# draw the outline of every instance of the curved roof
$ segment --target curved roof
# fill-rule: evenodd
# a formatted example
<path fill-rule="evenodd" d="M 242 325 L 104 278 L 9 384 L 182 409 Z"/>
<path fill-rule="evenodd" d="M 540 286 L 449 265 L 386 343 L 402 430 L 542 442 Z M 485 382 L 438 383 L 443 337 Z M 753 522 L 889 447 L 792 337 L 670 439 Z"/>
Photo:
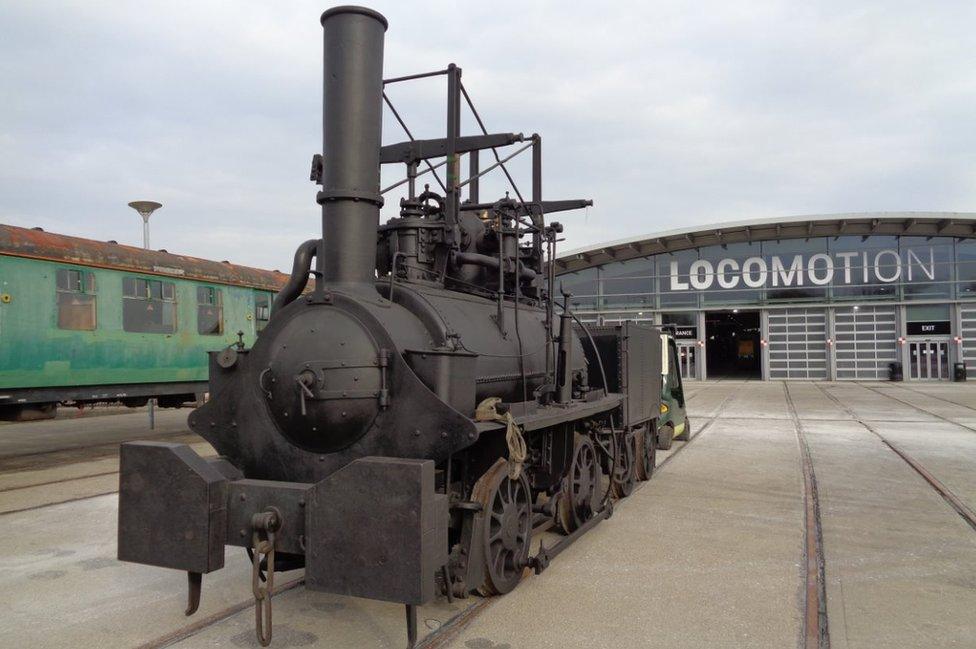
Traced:
<path fill-rule="evenodd" d="M 127 270 L 145 274 L 184 278 L 222 284 L 243 286 L 278 291 L 290 276 L 277 271 L 270 271 L 169 253 L 165 251 L 148 250 L 137 247 L 45 232 L 38 228 L 30 229 L 0 224 L 0 256 L 7 255 L 119 270 Z"/>
<path fill-rule="evenodd" d="M 976 237 L 976 213 L 942 212 L 870 212 L 799 216 L 730 222 L 706 226 L 696 226 L 614 241 L 564 252 L 556 258 L 556 274 L 577 271 L 594 266 L 667 252 L 673 252 L 701 246 L 753 241 L 847 235 L 896 235 Z"/>

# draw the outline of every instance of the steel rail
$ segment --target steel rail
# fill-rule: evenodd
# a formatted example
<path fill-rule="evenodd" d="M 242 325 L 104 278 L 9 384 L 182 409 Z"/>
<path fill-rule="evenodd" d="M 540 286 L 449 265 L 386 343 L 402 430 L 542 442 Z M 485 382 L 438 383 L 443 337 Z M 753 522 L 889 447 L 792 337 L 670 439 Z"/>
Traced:
<path fill-rule="evenodd" d="M 500 597 L 496 596 L 482 599 L 447 621 L 436 630 L 418 642 L 415 649 L 440 649 L 448 645 L 479 615 L 489 608 Z M 655 473 L 663 469 L 666 464 L 699 437 L 708 431 L 715 422 L 719 419 L 722 412 L 733 399 L 734 393 L 726 397 L 715 410 L 715 414 L 693 435 L 676 450 L 655 467 Z M 625 500 L 633 496 L 637 491 L 650 482 L 649 480 L 637 485 L 632 493 Z M 536 574 L 530 573 L 527 579 L 534 578 Z"/>
<path fill-rule="evenodd" d="M 243 611 L 254 607 L 254 599 L 250 598 L 245 601 L 233 605 L 198 620 L 192 624 L 182 627 L 148 642 L 138 645 L 137 649 L 159 649 L 169 646 L 193 636 L 211 626 Z M 305 578 L 301 577 L 275 587 L 271 593 L 276 596 L 306 583 Z"/>
<path fill-rule="evenodd" d="M 976 432 L 976 427 L 953 421 L 951 419 L 924 409 L 896 396 L 887 394 L 876 388 L 862 384 L 858 384 L 862 387 L 881 396 L 897 401 L 914 409 L 917 411 L 936 418 L 951 424 Z M 976 409 L 944 399 L 941 400 L 954 405 L 976 411 Z M 860 420 L 853 411 L 845 407 L 845 410 L 853 417 L 859 421 Z M 925 396 L 924 394 L 906 388 L 911 392 Z M 824 392 L 830 398 L 834 397 Z"/>
<path fill-rule="evenodd" d="M 2 488 L 0 488 L 0 494 L 11 492 L 63 483 L 113 475 L 116 475 L 120 472 L 117 470 L 113 470 L 72 477 L 68 477 L 60 479 L 52 480 L 25 485 Z"/>
<path fill-rule="evenodd" d="M 803 643 L 804 649 L 830 649 L 829 623 L 827 613 L 827 602 L 822 529 L 818 487 L 809 445 L 789 390 L 788 384 L 784 380 L 783 387 L 787 404 L 800 451 L 804 485 L 804 551 L 805 573 L 804 606 L 804 628 Z"/>
<path fill-rule="evenodd" d="M 844 410 L 857 422 L 880 439 L 881 442 L 897 455 L 927 482 L 974 531 L 976 531 L 976 512 L 966 504 L 917 460 L 885 436 L 871 423 L 859 417 L 848 407 L 818 384 L 818 389 L 830 400 Z M 956 423 L 933 413 L 927 413 L 949 422 Z M 923 412 L 928 412 L 907 402 L 902 402 Z M 888 396 L 880 392 L 876 392 L 882 396 Z"/>

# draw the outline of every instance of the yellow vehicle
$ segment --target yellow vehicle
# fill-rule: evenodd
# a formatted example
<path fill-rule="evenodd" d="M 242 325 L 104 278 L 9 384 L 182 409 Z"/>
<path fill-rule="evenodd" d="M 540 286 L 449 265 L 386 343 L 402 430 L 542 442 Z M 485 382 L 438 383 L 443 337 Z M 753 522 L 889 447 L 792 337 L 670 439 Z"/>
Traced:
<path fill-rule="evenodd" d="M 662 362 L 662 389 L 660 407 L 660 417 L 658 421 L 657 449 L 668 450 L 675 439 L 681 441 L 689 439 L 690 433 L 690 424 L 687 414 L 677 348 L 673 335 L 669 333 L 661 333 Z"/>

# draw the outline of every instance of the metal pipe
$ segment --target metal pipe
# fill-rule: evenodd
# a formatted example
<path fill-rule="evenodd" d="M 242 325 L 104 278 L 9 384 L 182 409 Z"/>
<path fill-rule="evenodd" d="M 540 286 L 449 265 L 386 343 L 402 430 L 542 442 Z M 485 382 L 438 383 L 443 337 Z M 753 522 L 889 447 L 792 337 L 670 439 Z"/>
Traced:
<path fill-rule="evenodd" d="M 384 39 L 388 21 L 378 12 L 363 7 L 341 6 L 324 11 L 321 18 L 324 34 L 323 168 L 322 187 L 316 200 L 322 207 L 323 254 L 322 261 L 324 281 L 338 283 L 372 283 L 375 276 L 376 235 L 382 198 L 380 191 L 380 155 L 382 131 L 383 84 L 382 72 Z"/>
<path fill-rule="evenodd" d="M 492 269 L 498 269 L 501 263 L 499 258 L 478 253 L 464 252 L 456 252 L 453 256 L 454 263 L 458 265 L 474 265 Z M 537 275 L 534 270 L 527 268 L 519 268 L 519 275 L 522 279 L 530 281 L 534 280 Z"/>
<path fill-rule="evenodd" d="M 450 71 L 447 69 L 424 73 L 420 73 L 387 79 L 383 80 L 383 84 L 391 84 L 406 81 L 419 79 L 442 75 L 446 74 Z"/>
<path fill-rule="evenodd" d="M 475 176 L 467 179 L 457 185 L 457 188 L 461 188 L 491 171 L 500 166 L 504 168 L 504 163 L 509 161 L 521 153 L 534 146 L 530 141 L 529 143 L 520 148 L 510 155 L 486 168 Z"/>
<path fill-rule="evenodd" d="M 306 287 L 311 267 L 312 259 L 318 257 L 318 250 L 321 240 L 314 239 L 307 241 L 300 245 L 295 254 L 291 276 L 286 284 L 279 292 L 272 305 L 272 314 L 276 313 L 299 296 Z M 321 266 L 320 259 L 316 266 Z"/>
<path fill-rule="evenodd" d="M 447 161 L 445 160 L 432 166 L 431 167 L 429 161 L 428 164 L 430 168 L 416 173 L 414 179 L 431 172 L 435 172 L 435 177 L 437 177 L 436 172 L 433 170 L 445 165 Z M 409 176 L 387 187 L 382 189 L 381 193 L 384 194 L 396 188 L 408 183 L 410 180 Z M 440 182 L 439 177 L 438 178 L 438 182 Z"/>

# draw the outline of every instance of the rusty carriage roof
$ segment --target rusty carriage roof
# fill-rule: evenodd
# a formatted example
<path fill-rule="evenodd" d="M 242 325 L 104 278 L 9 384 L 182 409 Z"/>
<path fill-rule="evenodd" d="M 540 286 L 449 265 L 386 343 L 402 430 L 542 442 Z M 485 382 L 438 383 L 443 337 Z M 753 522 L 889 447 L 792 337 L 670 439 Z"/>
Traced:
<path fill-rule="evenodd" d="M 100 268 L 179 278 L 276 291 L 280 290 L 289 276 L 276 270 L 272 271 L 170 253 L 164 250 L 148 250 L 111 241 L 107 242 L 46 232 L 38 228 L 29 229 L 0 223 L 0 255 L 13 256 Z"/>

